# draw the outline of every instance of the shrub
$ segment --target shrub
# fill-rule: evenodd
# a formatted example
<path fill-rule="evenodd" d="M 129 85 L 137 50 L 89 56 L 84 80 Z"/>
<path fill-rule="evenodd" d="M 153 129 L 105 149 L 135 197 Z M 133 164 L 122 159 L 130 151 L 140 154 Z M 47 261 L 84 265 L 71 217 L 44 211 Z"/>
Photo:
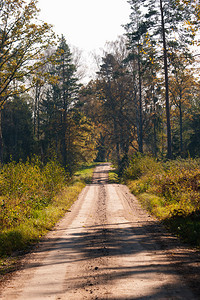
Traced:
<path fill-rule="evenodd" d="M 25 164 L 12 162 L 1 169 L 0 178 L 0 230 L 0 254 L 1 260 L 8 270 L 12 269 L 12 260 L 13 256 L 7 260 L 7 256 L 11 255 L 15 251 L 26 250 L 36 242 L 53 227 L 58 220 L 64 215 L 74 202 L 85 185 L 85 178 L 91 180 L 93 171 L 93 167 L 84 168 L 84 172 L 80 173 L 74 182 L 69 181 L 69 176 L 65 172 L 63 168 L 53 160 L 49 162 L 44 166 L 36 159 Z M 6 271 L 3 266 L 0 270 L 0 275 Z"/>
<path fill-rule="evenodd" d="M 142 177 L 143 176 L 151 176 L 155 174 L 159 173 L 162 171 L 162 167 L 161 163 L 157 162 L 156 159 L 151 156 L 146 156 L 139 154 L 135 154 L 131 159 L 128 166 L 125 170 L 123 176 L 126 179 L 137 179 Z"/>
<path fill-rule="evenodd" d="M 200 236 L 200 219 L 191 217 L 200 211 L 200 160 L 190 159 L 179 159 L 174 161 L 162 162 L 157 162 L 154 158 L 146 156 L 135 155 L 131 161 L 124 175 L 124 177 L 132 193 L 138 196 L 144 206 L 154 215 L 165 222 L 169 227 L 174 229 L 176 226 L 181 228 L 181 232 L 177 231 L 185 240 L 188 235 L 188 241 L 195 241 L 196 245 L 200 246 L 200 242 L 198 236 Z M 171 224 L 176 224 L 175 226 Z"/>
<path fill-rule="evenodd" d="M 27 161 L 26 163 L 19 162 L 19 163 L 12 162 L 2 167 L 0 174 L 0 227 L 1 229 L 15 226 L 27 218 L 31 216 L 34 210 L 47 206 L 50 202 L 52 198 L 67 182 L 67 177 L 63 168 L 54 161 L 51 161 L 44 166 L 36 159 L 32 162 Z"/>

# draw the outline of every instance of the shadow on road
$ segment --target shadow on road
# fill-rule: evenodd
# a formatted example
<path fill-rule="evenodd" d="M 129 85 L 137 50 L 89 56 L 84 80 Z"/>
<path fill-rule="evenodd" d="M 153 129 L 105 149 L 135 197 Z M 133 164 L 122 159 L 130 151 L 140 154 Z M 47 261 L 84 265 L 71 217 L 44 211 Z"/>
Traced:
<path fill-rule="evenodd" d="M 66 291 L 73 290 L 84 289 L 89 291 L 93 287 L 98 288 L 98 285 L 105 286 L 105 291 L 107 286 L 112 286 L 113 281 L 133 278 L 132 284 L 134 285 L 134 275 L 136 279 L 141 278 L 147 280 L 156 276 L 161 278 L 166 275 L 175 275 L 177 271 L 186 272 L 200 273 L 200 267 L 199 260 L 195 261 L 194 257 L 191 269 L 191 253 L 180 250 L 176 253 L 177 245 L 173 238 L 170 239 L 168 233 L 160 230 L 160 226 L 158 222 L 135 223 L 131 222 L 113 224 L 111 223 L 96 225 L 95 221 L 93 226 L 82 226 L 74 228 L 70 227 L 71 232 L 65 235 L 65 229 L 59 229 L 63 231 L 63 237 L 59 238 L 53 237 L 46 239 L 42 242 L 42 247 L 37 248 L 37 253 L 46 254 L 50 257 L 52 252 L 53 260 L 49 259 L 47 264 L 52 265 L 66 264 L 66 269 L 72 264 L 90 266 L 89 271 L 82 272 L 78 275 L 68 274 Z M 174 294 L 181 289 L 180 279 L 172 282 L 160 284 L 157 288 L 153 288 L 149 289 L 148 295 L 140 297 L 138 296 L 112 298 L 112 294 L 90 299 L 111 299 L 115 300 L 136 299 L 140 300 L 153 299 L 157 300 L 168 299 L 186 299 Z M 92 185 L 101 184 L 106 184 L 108 179 L 108 171 L 110 164 L 101 164 L 105 169 L 101 170 L 97 167 L 94 173 Z M 135 255 L 134 265 L 128 264 L 116 264 L 109 265 L 109 261 L 116 258 L 125 257 L 127 261 Z M 189 283 L 197 295 L 197 300 L 200 293 L 200 287 L 199 283 L 194 281 L 194 276 Z M 37 261 L 23 266 L 24 269 L 39 268 Z M 148 262 L 148 256 L 151 264 L 141 260 L 140 253 L 144 253 L 144 257 Z M 166 252 L 175 254 L 170 258 L 166 258 Z M 140 260 L 136 261 L 139 256 Z"/>
<path fill-rule="evenodd" d="M 127 228 L 115 228 L 115 225 L 121 226 L 118 224 L 104 224 L 104 227 L 100 226 L 94 226 L 86 227 L 84 232 L 79 233 L 79 228 L 75 228 L 76 232 L 68 239 L 64 238 L 56 239 L 52 238 L 47 241 L 43 251 L 52 251 L 59 250 L 56 260 L 52 264 L 68 264 L 84 262 L 91 262 L 91 269 L 95 277 L 95 287 L 99 284 L 107 286 L 117 279 L 128 278 L 135 275 L 142 275 L 143 278 L 152 278 L 158 273 L 161 279 L 164 274 L 175 274 L 175 265 L 179 265 L 179 260 L 181 260 L 183 269 L 187 270 L 191 263 L 191 258 L 184 252 L 179 252 L 178 257 L 172 261 L 164 259 L 165 246 L 154 241 L 155 231 L 155 224 L 150 224 L 139 226 L 137 224 L 126 222 Z M 96 265 L 92 266 L 94 259 L 99 259 L 109 257 L 128 257 L 133 254 L 137 259 L 137 254 L 142 252 L 147 252 L 150 257 L 156 255 L 156 260 L 149 264 L 145 264 L 145 262 L 139 262 L 133 266 L 125 267 L 121 267 L 117 266 L 113 268 L 105 265 Z M 171 299 L 174 290 L 180 289 L 180 282 L 174 282 L 166 285 L 160 286 L 158 290 L 152 291 L 145 297 L 117 298 L 118 299 Z M 81 274 L 78 278 L 68 278 L 72 285 L 72 289 L 77 289 L 91 287 L 91 274 L 86 273 L 83 277 Z M 81 259 L 75 260 L 69 258 L 71 253 L 74 253 L 76 248 L 81 254 Z M 173 243 L 168 244 L 168 250 L 175 250 Z M 200 290 L 196 282 L 196 294 L 200 296 Z M 199 265 L 192 270 L 196 273 L 200 272 Z M 169 293 L 169 298 L 162 298 L 165 293 Z M 26 267 L 28 268 L 37 267 L 33 264 Z M 109 297 L 99 299 L 113 299 Z M 177 299 L 185 299 L 183 298 L 174 298 Z"/>

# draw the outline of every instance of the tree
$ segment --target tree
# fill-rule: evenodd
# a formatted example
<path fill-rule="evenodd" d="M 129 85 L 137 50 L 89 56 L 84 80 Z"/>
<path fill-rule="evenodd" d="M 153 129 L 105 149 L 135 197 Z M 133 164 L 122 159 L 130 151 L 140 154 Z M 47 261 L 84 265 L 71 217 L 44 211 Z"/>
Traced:
<path fill-rule="evenodd" d="M 101 99 L 103 92 L 101 89 L 99 80 L 92 80 L 85 86 L 81 88 L 80 95 L 80 109 L 83 114 L 95 125 L 94 129 L 96 140 L 96 147 L 97 153 L 95 159 L 97 161 L 103 162 L 107 159 L 111 150 L 110 142 L 110 133 L 104 118 L 104 110 Z"/>
<path fill-rule="evenodd" d="M 37 0 L 32 0 L 27 4 L 22 0 L 15 0 L 13 1 L 7 0 L 2 2 L 0 12 L 0 76 L 1 80 L 0 85 L 0 93 L 1 105 L 2 107 L 8 97 L 14 94 L 24 91 L 25 87 L 24 82 L 25 76 L 30 74 L 41 65 L 41 61 L 39 59 L 43 54 L 45 49 L 47 49 L 52 42 L 53 33 L 51 31 L 51 26 L 46 23 L 39 24 L 36 18 L 38 11 L 36 6 Z"/>
<path fill-rule="evenodd" d="M 140 1 L 130 1 L 131 5 L 132 11 L 130 18 L 131 18 L 131 22 L 125 26 L 124 26 L 126 30 L 128 39 L 128 48 L 130 52 L 126 60 L 126 62 L 135 60 L 138 67 L 134 68 L 132 76 L 134 77 L 134 92 L 135 96 L 134 99 L 135 107 L 137 111 L 136 117 L 137 123 L 137 130 L 138 140 L 139 152 L 143 153 L 143 106 L 142 83 L 143 65 L 142 67 L 143 61 L 143 55 L 145 39 L 147 32 L 146 22 L 142 19 L 142 15 L 140 9 Z"/>
<path fill-rule="evenodd" d="M 192 31 L 187 31 L 188 27 L 184 26 L 184 22 L 186 23 L 191 20 L 191 15 L 190 10 L 188 6 L 183 4 L 183 2 L 174 0 L 167 1 L 161 0 L 151 1 L 153 0 L 142 0 L 140 1 L 132 0 L 127 1 L 131 4 L 131 8 L 135 11 L 135 5 L 139 5 L 141 14 L 140 17 L 140 23 L 142 26 L 155 42 L 155 48 L 158 54 L 163 52 L 163 66 L 165 82 L 165 103 L 167 126 L 167 157 L 172 158 L 171 139 L 170 109 L 169 93 L 168 64 L 168 50 L 169 46 L 177 48 L 182 49 L 186 48 L 188 44 L 193 39 L 194 35 Z M 133 19 L 134 12 L 130 17 L 134 25 L 134 22 L 138 23 L 138 19 Z M 159 43 L 161 39 L 162 44 Z"/>
<path fill-rule="evenodd" d="M 41 104 L 42 100 L 49 91 L 49 86 L 57 81 L 57 79 L 56 75 L 52 74 L 52 67 L 55 66 L 55 49 L 51 48 L 50 48 L 46 51 L 45 51 L 44 55 L 41 59 L 41 66 L 35 70 L 34 71 L 31 75 L 29 79 L 30 79 L 32 88 L 31 88 L 30 92 L 33 99 L 32 103 L 34 132 L 35 139 L 37 140 L 38 144 L 40 144 L 42 131 L 41 128 L 41 109 L 42 111 Z M 43 151 L 42 148 L 41 151 Z"/>
<path fill-rule="evenodd" d="M 87 152 L 90 151 L 90 157 L 93 157 L 94 148 L 89 136 L 93 134 L 93 123 L 80 112 L 79 95 L 81 86 L 78 82 L 78 78 L 76 77 L 77 71 L 76 67 L 73 62 L 74 58 L 64 36 L 61 36 L 59 43 L 54 55 L 55 59 L 51 66 L 50 71 L 51 75 L 49 81 L 49 86 L 40 104 L 41 129 L 42 129 L 45 135 L 41 135 L 42 139 L 41 142 L 45 151 L 54 151 L 58 158 L 69 173 L 72 174 L 80 160 L 89 159 Z"/>
<path fill-rule="evenodd" d="M 70 129 L 69 125 L 67 121 L 70 110 L 74 107 L 76 103 L 78 98 L 78 94 L 79 86 L 77 83 L 78 79 L 75 76 L 76 68 L 72 61 L 72 55 L 64 37 L 62 35 L 56 54 L 56 63 L 54 73 L 58 77 L 57 84 L 53 86 L 57 109 L 60 110 L 61 123 L 60 126 L 60 135 L 61 139 L 62 151 L 63 165 L 66 167 L 70 162 L 67 156 L 67 149 L 66 145 L 67 141 L 66 136 L 69 132 L 67 133 Z"/>
<path fill-rule="evenodd" d="M 109 145 L 110 151 L 118 166 L 121 172 L 127 161 L 128 155 L 130 148 L 133 144 L 133 142 L 136 138 L 135 121 L 135 109 L 131 102 L 133 101 L 131 92 L 132 86 L 132 78 L 128 71 L 127 66 L 124 62 L 127 54 L 125 43 L 122 44 L 120 40 L 109 45 L 109 52 L 105 51 L 104 57 L 102 57 L 102 62 L 97 74 L 98 78 L 95 83 L 96 85 L 96 92 L 92 96 L 100 104 L 100 109 L 99 109 L 101 116 L 99 117 L 100 123 L 99 125 L 101 129 L 100 133 L 99 148 L 103 154 L 103 149 L 107 150 L 105 144 Z"/>
<path fill-rule="evenodd" d="M 25 78 L 41 65 L 41 61 L 39 59 L 45 50 L 52 42 L 53 34 L 51 30 L 51 26 L 46 23 L 40 23 L 36 18 L 38 11 L 36 6 L 37 2 L 36 0 L 31 0 L 28 4 L 22 0 L 7 0 L 1 1 L 0 8 L 0 114 L 2 108 L 9 97 L 24 92 L 27 88 L 25 84 Z M 3 149 L 1 123 L 0 124 L 0 155 L 2 160 Z"/>
<path fill-rule="evenodd" d="M 186 56 L 178 51 L 170 54 L 170 60 L 172 68 L 172 73 L 169 79 L 170 87 L 170 93 L 172 101 L 173 106 L 178 109 L 179 119 L 179 144 L 180 142 L 179 150 L 179 154 L 183 157 L 183 143 L 184 145 L 183 138 L 183 122 L 184 114 L 192 104 L 191 97 L 194 90 L 195 83 L 195 79 L 191 70 L 187 67 L 192 64 L 191 58 Z"/>
<path fill-rule="evenodd" d="M 168 71 L 167 50 L 166 39 L 166 32 L 164 15 L 163 0 L 160 0 L 160 5 L 161 23 L 162 36 L 163 48 L 163 55 L 164 65 L 165 83 L 165 103 L 166 111 L 167 129 L 167 144 L 168 142 L 167 151 L 167 156 L 170 160 L 172 157 L 172 151 L 171 132 L 170 113 L 169 94 L 169 90 Z"/>
<path fill-rule="evenodd" d="M 33 137 L 32 114 L 30 107 L 27 103 L 27 99 L 29 99 L 29 95 L 25 95 L 22 97 L 14 96 L 12 100 L 7 101 L 2 112 L 2 123 L 3 141 L 5 146 L 4 157 L 4 161 L 8 162 L 11 159 L 18 161 L 22 158 L 25 162 L 28 157 L 30 157 L 33 152 L 34 141 Z"/>
<path fill-rule="evenodd" d="M 144 144 L 148 152 L 151 152 L 156 158 L 159 154 L 159 136 L 161 129 L 161 117 L 162 113 L 161 96 L 160 81 L 159 79 L 160 65 L 156 58 L 155 50 L 151 45 L 148 50 L 146 50 L 147 55 L 150 58 L 146 60 L 145 66 L 145 70 L 143 76 L 143 96 L 144 100 L 143 117 L 144 121 L 143 124 L 144 140 Z"/>

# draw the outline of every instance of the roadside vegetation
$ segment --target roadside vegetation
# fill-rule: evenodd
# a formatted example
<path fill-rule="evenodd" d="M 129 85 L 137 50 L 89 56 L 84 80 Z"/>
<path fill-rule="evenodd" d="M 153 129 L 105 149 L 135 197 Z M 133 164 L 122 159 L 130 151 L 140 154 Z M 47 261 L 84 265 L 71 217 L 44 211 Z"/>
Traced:
<path fill-rule="evenodd" d="M 83 165 L 82 165 L 79 169 L 74 175 L 71 182 L 74 184 L 74 183 L 82 181 L 84 184 L 90 184 L 92 181 L 93 172 L 96 165 L 100 164 L 94 162 L 89 164 Z"/>
<path fill-rule="evenodd" d="M 89 165 L 76 172 L 73 178 L 70 178 L 62 166 L 52 159 L 45 166 L 37 159 L 23 163 L 12 162 L 2 167 L 0 171 L 0 274 L 8 271 L 16 261 L 16 257 L 28 250 L 43 237 L 68 210 L 76 199 L 83 188 L 92 178 L 93 169 L 95 165 Z"/>
<path fill-rule="evenodd" d="M 108 183 L 112 184 L 113 183 L 120 183 L 120 179 L 121 180 L 118 174 L 117 168 L 118 167 L 113 165 L 109 171 L 108 178 Z"/>
<path fill-rule="evenodd" d="M 165 162 L 157 161 L 153 157 L 149 156 L 135 155 L 130 162 L 124 173 L 123 177 L 130 190 L 141 202 L 143 206 L 166 225 L 170 230 L 178 235 L 184 241 L 194 246 L 200 247 L 200 159 L 179 159 Z"/>

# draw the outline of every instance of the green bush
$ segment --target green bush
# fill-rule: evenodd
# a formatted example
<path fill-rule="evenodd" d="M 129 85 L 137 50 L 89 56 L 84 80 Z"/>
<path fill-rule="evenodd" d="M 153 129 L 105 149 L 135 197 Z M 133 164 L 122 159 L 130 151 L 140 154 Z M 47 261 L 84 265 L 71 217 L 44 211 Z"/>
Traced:
<path fill-rule="evenodd" d="M 39 209 L 48 205 L 55 194 L 64 187 L 67 182 L 67 177 L 63 168 L 54 161 L 50 161 L 44 167 L 37 159 L 31 162 L 27 161 L 26 163 L 18 162 L 20 163 L 12 162 L 2 167 L 0 174 L 0 229 L 16 226 L 28 217 L 30 217 L 32 213 L 35 209 Z"/>
<path fill-rule="evenodd" d="M 0 274 L 5 273 L 6 267 L 8 270 L 12 269 L 12 259 L 7 257 L 11 255 L 15 251 L 24 250 L 36 242 L 53 227 L 58 220 L 66 213 L 78 196 L 85 185 L 85 179 L 91 181 L 94 165 L 86 168 L 82 168 L 75 180 L 71 180 L 62 167 L 55 160 L 49 161 L 46 165 L 42 165 L 36 157 L 33 161 L 25 163 L 20 162 L 18 163 L 12 162 L 2 167 L 0 174 L 0 258 Z"/>

